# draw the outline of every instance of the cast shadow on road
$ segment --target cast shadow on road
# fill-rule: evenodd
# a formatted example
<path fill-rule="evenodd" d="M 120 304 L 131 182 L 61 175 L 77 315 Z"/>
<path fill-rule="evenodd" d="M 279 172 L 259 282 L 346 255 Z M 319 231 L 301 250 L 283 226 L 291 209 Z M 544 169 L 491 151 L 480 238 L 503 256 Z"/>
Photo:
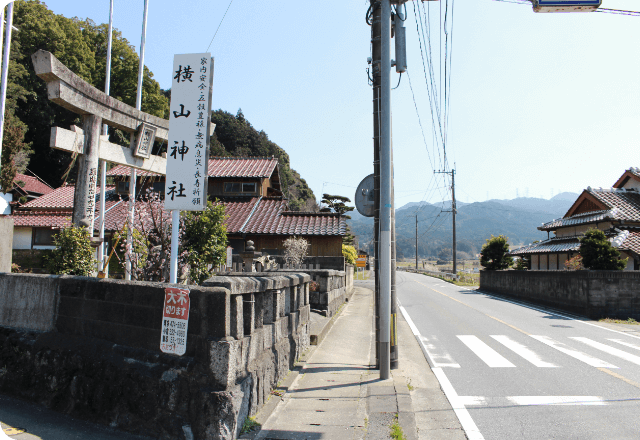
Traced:
<path fill-rule="evenodd" d="M 324 438 L 328 438 L 323 433 L 319 432 L 291 431 L 270 430 L 262 430 L 260 434 L 266 434 L 266 437 L 261 437 L 265 440 L 316 440 Z M 316 426 L 320 426 L 319 424 Z"/>
<path fill-rule="evenodd" d="M 362 372 L 371 371 L 372 367 L 355 364 L 350 364 L 354 367 L 346 367 L 342 366 L 338 367 L 325 366 L 328 365 L 332 365 L 329 363 L 318 363 L 320 364 L 306 363 L 305 368 L 300 370 L 300 373 L 307 374 L 319 373 L 332 372 L 347 372 L 358 371 Z M 316 367 L 312 365 L 324 365 Z M 338 365 L 349 365 L 347 364 L 335 364 Z"/>
<path fill-rule="evenodd" d="M 455 292 L 465 295 L 478 295 L 488 300 L 499 301 L 517 305 L 529 308 L 533 308 L 543 313 L 550 313 L 541 317 L 544 318 L 554 320 L 570 321 L 574 320 L 585 321 L 591 321 L 591 319 L 583 316 L 579 316 L 572 313 L 544 305 L 525 301 L 520 298 L 515 298 L 503 295 L 481 291 L 477 289 L 473 290 L 459 288 Z M 561 316 L 559 314 L 571 316 L 569 317 Z M 548 309 L 548 312 L 543 309 Z"/>

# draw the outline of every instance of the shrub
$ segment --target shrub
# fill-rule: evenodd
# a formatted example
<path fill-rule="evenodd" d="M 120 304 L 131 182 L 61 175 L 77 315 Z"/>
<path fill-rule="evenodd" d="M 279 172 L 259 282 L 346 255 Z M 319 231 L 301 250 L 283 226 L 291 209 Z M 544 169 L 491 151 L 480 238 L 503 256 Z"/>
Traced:
<path fill-rule="evenodd" d="M 345 259 L 346 263 L 348 263 L 354 265 L 356 264 L 357 254 L 357 252 L 353 246 L 351 246 L 343 244 L 342 247 L 342 253 Z"/>
<path fill-rule="evenodd" d="M 181 243 L 182 253 L 186 252 L 186 259 L 190 268 L 190 277 L 194 283 L 200 284 L 213 275 L 216 266 L 222 265 L 226 261 L 227 237 L 224 221 L 225 213 L 224 205 L 217 203 L 208 202 L 206 210 L 200 212 L 188 211 L 183 214 L 184 235 Z"/>
<path fill-rule="evenodd" d="M 303 238 L 298 238 L 294 236 L 289 238 L 284 241 L 284 245 L 285 251 L 284 256 L 287 263 L 296 266 L 300 265 L 306 256 L 307 254 L 309 243 Z"/>
<path fill-rule="evenodd" d="M 589 229 L 580 240 L 580 253 L 584 267 L 593 270 L 622 270 L 626 267 L 628 258 L 620 259 L 620 252 L 611 245 L 602 231 L 597 229 Z"/>
<path fill-rule="evenodd" d="M 86 229 L 77 227 L 71 227 L 66 229 L 61 230 L 58 234 L 54 235 L 53 240 L 56 247 L 52 252 L 50 256 L 45 257 L 45 263 L 48 270 L 53 274 L 65 274 L 69 275 L 90 276 L 95 270 L 97 262 L 94 257 L 94 251 L 90 243 L 89 234 Z"/>
<path fill-rule="evenodd" d="M 482 246 L 481 253 L 480 264 L 488 270 L 504 270 L 509 268 L 513 263 L 513 258 L 508 255 L 509 247 L 507 242 L 508 238 L 502 235 L 495 237 L 492 235 L 490 239 L 487 239 L 485 244 Z"/>
<path fill-rule="evenodd" d="M 529 270 L 531 266 L 531 262 L 529 257 L 521 257 L 516 259 L 514 269 L 517 270 Z"/>
<path fill-rule="evenodd" d="M 573 271 L 578 270 L 582 270 L 584 269 L 583 260 L 581 255 L 576 255 L 576 256 L 572 258 L 565 261 L 564 264 L 566 270 L 571 270 Z"/>

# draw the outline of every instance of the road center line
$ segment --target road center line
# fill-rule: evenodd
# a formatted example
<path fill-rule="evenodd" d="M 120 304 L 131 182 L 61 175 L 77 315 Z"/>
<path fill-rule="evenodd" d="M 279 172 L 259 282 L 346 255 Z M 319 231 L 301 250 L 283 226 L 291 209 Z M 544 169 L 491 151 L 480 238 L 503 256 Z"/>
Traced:
<path fill-rule="evenodd" d="M 636 382 L 625 377 L 615 372 L 609 370 L 605 368 L 597 368 L 598 370 L 618 379 L 622 380 L 628 384 L 640 389 L 640 383 Z"/>
<path fill-rule="evenodd" d="M 437 290 L 418 281 L 412 280 L 413 281 L 424 286 L 425 287 L 437 293 L 457 302 L 478 312 L 507 326 L 513 329 L 526 335 L 530 336 L 531 335 L 527 332 L 497 318 L 480 311 L 472 306 L 461 301 Z"/>

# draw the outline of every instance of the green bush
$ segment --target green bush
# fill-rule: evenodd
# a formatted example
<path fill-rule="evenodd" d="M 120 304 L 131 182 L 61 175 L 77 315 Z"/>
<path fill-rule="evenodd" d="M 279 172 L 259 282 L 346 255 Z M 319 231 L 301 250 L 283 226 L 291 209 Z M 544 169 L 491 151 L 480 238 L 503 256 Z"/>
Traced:
<path fill-rule="evenodd" d="M 208 202 L 206 210 L 200 212 L 188 211 L 183 214 L 184 226 L 184 232 L 182 240 L 182 251 L 190 267 L 190 275 L 193 283 L 200 284 L 213 275 L 216 266 L 222 265 L 226 260 L 227 239 L 226 228 L 224 223 L 225 213 L 224 205 L 217 203 Z"/>
<path fill-rule="evenodd" d="M 509 268 L 513 263 L 513 258 L 508 255 L 509 250 L 509 246 L 507 242 L 508 238 L 503 235 L 496 237 L 492 235 L 490 239 L 487 239 L 485 244 L 482 246 L 481 253 L 480 264 L 488 270 L 504 270 Z"/>
<path fill-rule="evenodd" d="M 597 229 L 589 229 L 580 240 L 580 253 L 584 267 L 591 270 L 622 270 L 626 267 L 628 258 L 620 259 L 620 252 L 611 245 L 602 231 Z"/>
<path fill-rule="evenodd" d="M 90 276 L 96 269 L 96 261 L 94 257 L 94 251 L 91 246 L 88 232 L 85 228 L 72 227 L 61 230 L 58 234 L 54 235 L 53 240 L 56 247 L 52 252 L 50 256 L 45 257 L 45 264 L 50 273 L 60 275 L 65 274 L 69 275 Z"/>

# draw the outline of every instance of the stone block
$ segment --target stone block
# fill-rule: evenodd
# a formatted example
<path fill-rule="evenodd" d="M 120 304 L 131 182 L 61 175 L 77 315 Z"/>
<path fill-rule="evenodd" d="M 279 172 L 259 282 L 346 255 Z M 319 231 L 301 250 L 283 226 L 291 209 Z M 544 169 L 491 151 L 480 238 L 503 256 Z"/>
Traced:
<path fill-rule="evenodd" d="M 59 277 L 43 275 L 0 273 L 0 321 L 0 325 L 10 327 L 43 331 L 50 331 L 55 327 L 56 311 L 59 296 L 58 289 Z"/>
<path fill-rule="evenodd" d="M 243 311 L 244 333 L 246 335 L 251 335 L 255 327 L 255 294 L 242 294 L 243 307 Z"/>
<path fill-rule="evenodd" d="M 209 351 L 208 368 L 215 380 L 216 384 L 224 389 L 228 389 L 235 385 L 236 378 L 241 367 L 242 351 L 242 340 L 232 340 L 228 341 L 208 341 Z"/>
<path fill-rule="evenodd" d="M 231 298 L 230 326 L 230 336 L 240 341 L 244 336 L 244 310 L 243 299 L 242 295 L 232 295 Z"/>
<path fill-rule="evenodd" d="M 263 300 L 263 322 L 265 325 L 273 322 L 278 315 L 277 311 L 276 296 L 276 291 L 271 290 L 267 290 L 262 294 Z"/>
<path fill-rule="evenodd" d="M 13 238 L 13 229 L 14 225 L 13 218 L 0 216 L 0 273 L 11 273 Z"/>

